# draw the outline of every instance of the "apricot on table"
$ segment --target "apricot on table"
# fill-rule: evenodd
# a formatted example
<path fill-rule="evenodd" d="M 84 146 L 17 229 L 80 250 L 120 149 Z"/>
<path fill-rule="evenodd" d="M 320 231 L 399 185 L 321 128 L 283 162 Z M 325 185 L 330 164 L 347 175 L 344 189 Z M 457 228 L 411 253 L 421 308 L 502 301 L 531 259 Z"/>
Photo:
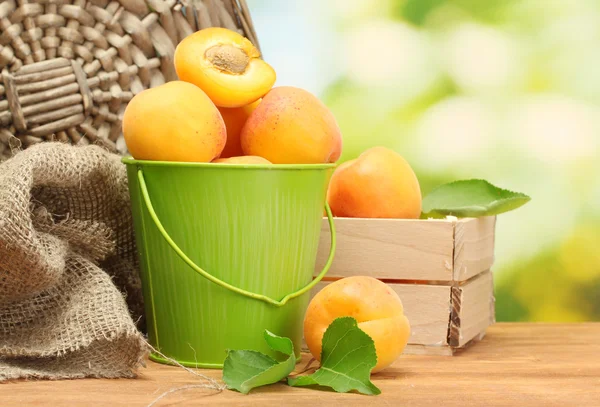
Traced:
<path fill-rule="evenodd" d="M 260 58 L 260 52 L 249 40 L 238 33 L 231 30 L 219 27 L 213 27 L 200 30 L 188 36 L 177 45 L 174 56 L 174 64 L 179 79 L 192 83 L 201 88 L 218 107 L 239 107 L 247 105 L 259 99 L 271 89 L 276 79 L 276 74 L 272 67 Z"/>
<path fill-rule="evenodd" d="M 241 141 L 242 149 L 246 155 L 257 155 L 263 157 L 276 164 L 293 163 L 303 164 L 322 163 L 332 163 L 339 159 L 342 147 L 342 139 L 340 130 L 333 114 L 317 97 L 302 89 L 288 86 L 275 87 L 265 95 L 260 103 L 250 115 L 241 132 Z"/>
<path fill-rule="evenodd" d="M 320 361 L 323 335 L 328 327 L 336 318 L 348 316 L 356 319 L 359 328 L 369 335 L 374 341 L 377 357 L 377 363 L 372 372 L 378 372 L 390 365 L 400 356 L 408 341 L 410 334 L 410 324 L 404 313 L 402 302 L 397 293 L 386 284 L 374 278 L 365 276 L 345 277 L 326 286 L 314 296 L 308 307 L 304 321 L 304 335 L 306 343 L 313 357 Z"/>
<path fill-rule="evenodd" d="M 199 88 L 189 83 L 181 81 L 173 81 L 140 92 L 129 102 L 125 110 L 122 123 L 124 137 L 128 150 L 135 159 L 148 160 L 197 162 L 210 162 L 221 153 L 226 141 L 226 133 L 225 124 L 217 108 L 205 93 Z"/>
<path fill-rule="evenodd" d="M 218 108 L 222 116 L 226 126 L 227 134 L 227 139 L 225 147 L 222 152 L 220 158 L 225 158 L 243 155 L 240 139 L 240 134 L 243 126 L 252 112 L 260 102 L 259 100 L 248 105 L 236 108 Z"/>
<path fill-rule="evenodd" d="M 219 163 L 240 164 L 272 164 L 271 162 L 261 157 L 257 156 L 235 156 L 237 157 L 222 158 L 216 159 L 211 162 L 215 163 Z"/>
<path fill-rule="evenodd" d="M 345 162 L 337 168 L 331 178 L 328 190 L 327 199 L 334 216 L 343 217 L 388 218 L 397 218 L 416 219 L 420 217 L 422 200 L 419 182 L 409 163 L 399 154 L 385 147 L 374 147 L 365 151 L 356 159 Z"/>

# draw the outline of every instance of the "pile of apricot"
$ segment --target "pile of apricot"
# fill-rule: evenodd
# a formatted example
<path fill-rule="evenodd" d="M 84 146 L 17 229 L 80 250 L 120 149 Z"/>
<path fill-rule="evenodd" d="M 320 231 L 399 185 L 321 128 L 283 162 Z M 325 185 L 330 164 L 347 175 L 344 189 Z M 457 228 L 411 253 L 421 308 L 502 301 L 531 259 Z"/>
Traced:
<path fill-rule="evenodd" d="M 179 79 L 137 94 L 127 106 L 123 119 L 123 131 L 128 150 L 135 159 L 145 160 L 263 164 L 291 164 L 332 163 L 339 159 L 342 146 L 341 133 L 333 115 L 319 99 L 303 89 L 292 87 L 273 87 L 277 78 L 274 69 L 260 57 L 260 53 L 250 41 L 236 32 L 223 28 L 214 27 L 201 30 L 187 37 L 179 43 L 175 51 L 174 62 Z"/>

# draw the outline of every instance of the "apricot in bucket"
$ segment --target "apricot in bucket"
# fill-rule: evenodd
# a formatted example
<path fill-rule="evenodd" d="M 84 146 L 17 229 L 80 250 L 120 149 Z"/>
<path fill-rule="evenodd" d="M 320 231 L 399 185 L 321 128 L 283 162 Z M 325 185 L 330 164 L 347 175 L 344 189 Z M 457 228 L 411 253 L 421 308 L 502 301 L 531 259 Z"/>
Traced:
<path fill-rule="evenodd" d="M 260 52 L 249 40 L 238 33 L 224 28 L 213 27 L 200 30 L 188 36 L 179 43 L 175 50 L 174 61 L 176 72 L 181 80 L 194 84 L 202 89 L 218 107 L 239 107 L 247 105 L 259 99 L 271 89 L 276 79 L 276 74 L 272 67 L 260 58 Z"/>
<path fill-rule="evenodd" d="M 210 162 L 221 153 L 226 141 L 225 123 L 215 105 L 201 89 L 189 83 L 180 81 L 174 81 L 140 92 L 129 102 L 125 110 L 122 123 L 124 137 L 127 147 L 134 159 L 142 160 L 178 161 L 193 162 Z"/>
<path fill-rule="evenodd" d="M 241 144 L 244 154 L 261 156 L 276 164 L 304 164 L 331 163 L 337 161 L 341 155 L 342 143 L 341 133 L 333 114 L 324 103 L 308 91 L 299 88 L 288 86 L 274 88 L 267 93 L 250 115 L 241 132 Z"/>
<path fill-rule="evenodd" d="M 243 152 L 241 147 L 240 134 L 243 127 L 252 112 L 260 102 L 259 100 L 248 105 L 236 108 L 218 108 L 222 116 L 226 126 L 227 134 L 227 139 L 226 144 L 219 158 L 225 158 L 238 156 L 242 156 Z"/>
<path fill-rule="evenodd" d="M 271 162 L 261 157 L 257 156 L 238 156 L 234 157 L 214 159 L 213 163 L 219 163 L 240 164 L 271 164 Z"/>

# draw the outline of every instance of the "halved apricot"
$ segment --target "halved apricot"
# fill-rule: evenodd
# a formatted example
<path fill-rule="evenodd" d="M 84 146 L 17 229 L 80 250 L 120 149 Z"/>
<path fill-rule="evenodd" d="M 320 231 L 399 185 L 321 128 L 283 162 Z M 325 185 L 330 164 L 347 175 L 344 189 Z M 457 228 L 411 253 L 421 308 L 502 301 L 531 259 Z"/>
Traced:
<path fill-rule="evenodd" d="M 271 89 L 276 79 L 276 74 L 273 68 L 260 58 L 260 52 L 249 40 L 236 32 L 221 27 L 211 27 L 199 31 L 187 37 L 179 43 L 175 50 L 174 61 L 176 72 L 181 80 L 192 83 L 201 88 L 218 107 L 240 107 L 251 103 L 259 99 Z"/>

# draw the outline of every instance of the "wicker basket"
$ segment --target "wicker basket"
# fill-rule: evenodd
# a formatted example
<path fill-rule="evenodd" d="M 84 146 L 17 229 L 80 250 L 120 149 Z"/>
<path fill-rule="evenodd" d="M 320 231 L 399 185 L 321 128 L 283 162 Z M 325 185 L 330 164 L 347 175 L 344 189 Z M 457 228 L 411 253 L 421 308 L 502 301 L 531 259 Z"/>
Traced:
<path fill-rule="evenodd" d="M 259 47 L 247 5 L 243 0 L 0 0 L 0 161 L 10 157 L 14 152 L 40 142 L 57 140 L 73 144 L 98 144 L 114 152 L 127 153 L 121 130 L 121 118 L 127 102 L 138 92 L 177 78 L 173 65 L 174 50 L 179 41 L 196 30 L 212 26 L 221 26 L 238 31 Z"/>

